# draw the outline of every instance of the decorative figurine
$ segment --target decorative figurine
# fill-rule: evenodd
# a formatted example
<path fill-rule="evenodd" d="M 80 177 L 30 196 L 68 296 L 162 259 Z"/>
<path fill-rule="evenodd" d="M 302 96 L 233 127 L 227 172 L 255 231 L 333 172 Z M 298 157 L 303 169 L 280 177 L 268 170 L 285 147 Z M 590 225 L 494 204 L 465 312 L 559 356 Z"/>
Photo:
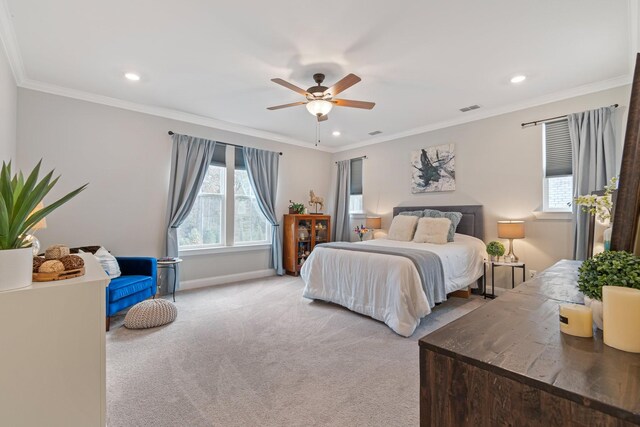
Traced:
<path fill-rule="evenodd" d="M 315 211 L 317 211 L 313 214 L 322 214 L 322 212 L 318 212 L 318 204 L 320 208 L 320 210 L 324 209 L 324 198 L 322 197 L 316 196 L 313 190 L 311 190 L 310 193 L 310 197 L 309 206 L 311 206 L 315 205 Z"/>

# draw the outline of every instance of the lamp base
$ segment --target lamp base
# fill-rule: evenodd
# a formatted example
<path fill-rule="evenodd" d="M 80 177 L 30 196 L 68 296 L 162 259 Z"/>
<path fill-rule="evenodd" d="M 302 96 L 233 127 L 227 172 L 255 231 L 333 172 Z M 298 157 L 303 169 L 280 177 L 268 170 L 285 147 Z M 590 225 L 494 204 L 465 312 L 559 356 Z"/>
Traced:
<path fill-rule="evenodd" d="M 507 255 L 509 257 L 513 260 L 513 262 L 517 263 L 519 262 L 519 258 L 517 257 L 513 251 L 513 239 L 509 239 L 509 251 Z"/>
<path fill-rule="evenodd" d="M 33 234 L 27 234 L 27 235 L 24 240 L 25 242 L 30 243 L 31 249 L 32 247 L 32 252 L 33 256 L 37 256 L 40 251 L 41 247 L 41 245 L 39 239 Z"/>

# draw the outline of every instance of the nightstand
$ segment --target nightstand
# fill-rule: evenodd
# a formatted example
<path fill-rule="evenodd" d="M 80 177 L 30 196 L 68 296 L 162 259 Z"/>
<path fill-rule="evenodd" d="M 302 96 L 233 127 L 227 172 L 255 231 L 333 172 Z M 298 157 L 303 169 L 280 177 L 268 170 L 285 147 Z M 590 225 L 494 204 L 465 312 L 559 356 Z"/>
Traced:
<path fill-rule="evenodd" d="M 516 287 L 515 286 L 515 269 L 517 268 L 522 269 L 522 281 L 525 282 L 525 263 L 521 262 L 509 263 L 505 262 L 493 261 L 485 261 L 484 266 L 485 287 L 484 294 L 484 298 L 495 298 L 494 288 L 495 284 L 495 267 L 511 267 L 512 288 Z M 491 282 L 492 290 L 491 294 L 487 294 L 486 279 L 486 270 L 488 264 L 491 265 Z"/>

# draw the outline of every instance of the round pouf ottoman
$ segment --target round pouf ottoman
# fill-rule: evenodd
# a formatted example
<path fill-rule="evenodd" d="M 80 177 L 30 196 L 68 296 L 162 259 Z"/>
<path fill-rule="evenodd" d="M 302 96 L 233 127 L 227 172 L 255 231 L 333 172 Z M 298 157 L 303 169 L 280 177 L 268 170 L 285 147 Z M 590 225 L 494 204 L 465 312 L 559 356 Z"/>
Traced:
<path fill-rule="evenodd" d="M 176 318 L 177 314 L 177 308 L 172 302 L 162 299 L 152 299 L 143 301 L 133 306 L 127 313 L 124 320 L 124 326 L 129 329 L 141 329 L 157 327 L 173 322 Z"/>

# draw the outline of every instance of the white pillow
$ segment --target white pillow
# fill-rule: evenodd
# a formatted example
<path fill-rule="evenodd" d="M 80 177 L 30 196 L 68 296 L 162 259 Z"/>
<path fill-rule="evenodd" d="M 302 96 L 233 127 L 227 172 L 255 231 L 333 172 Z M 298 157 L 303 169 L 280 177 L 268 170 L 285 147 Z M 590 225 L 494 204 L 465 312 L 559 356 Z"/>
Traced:
<path fill-rule="evenodd" d="M 121 271 L 117 262 L 116 258 L 107 251 L 104 247 L 100 247 L 95 253 L 94 255 L 101 265 L 105 271 L 111 279 L 119 277 L 121 275 Z"/>
<path fill-rule="evenodd" d="M 418 217 L 412 216 L 396 215 L 398 216 L 394 217 L 388 234 L 388 239 L 392 240 L 403 241 L 411 241 L 413 237 L 416 227 L 418 221 Z"/>
<path fill-rule="evenodd" d="M 445 244 L 448 240 L 447 238 L 451 224 L 451 220 L 447 218 L 437 218 L 425 217 L 419 219 L 416 232 L 412 241 L 419 243 L 424 243 Z"/>

